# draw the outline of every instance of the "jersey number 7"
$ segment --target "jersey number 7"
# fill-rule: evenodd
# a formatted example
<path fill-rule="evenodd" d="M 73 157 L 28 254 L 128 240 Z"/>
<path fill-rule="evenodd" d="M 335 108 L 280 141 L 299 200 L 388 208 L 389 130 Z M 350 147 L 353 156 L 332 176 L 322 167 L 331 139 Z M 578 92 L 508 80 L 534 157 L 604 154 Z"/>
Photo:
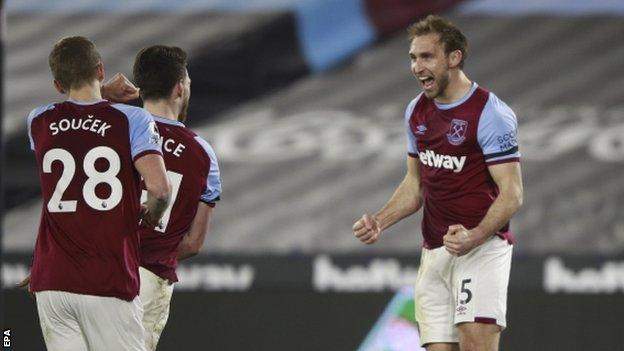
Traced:
<path fill-rule="evenodd" d="M 158 232 L 165 233 L 166 229 L 167 229 L 171 214 L 173 206 L 177 198 L 180 186 L 182 181 L 183 175 L 179 173 L 171 171 L 167 171 L 167 175 L 169 179 L 172 186 L 171 200 L 167 208 L 164 213 L 159 225 L 154 228 Z M 141 203 L 147 202 L 147 196 L 148 194 L 146 190 L 143 190 L 141 194 Z"/>

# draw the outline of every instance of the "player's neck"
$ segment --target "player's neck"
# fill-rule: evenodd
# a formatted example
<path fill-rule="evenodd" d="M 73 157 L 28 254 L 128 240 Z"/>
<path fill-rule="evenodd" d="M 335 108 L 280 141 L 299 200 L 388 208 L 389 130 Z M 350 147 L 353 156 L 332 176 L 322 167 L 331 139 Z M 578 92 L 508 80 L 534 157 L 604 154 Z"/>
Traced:
<path fill-rule="evenodd" d="M 91 102 L 95 101 L 102 100 L 102 98 L 99 81 L 91 84 L 85 85 L 77 89 L 70 89 L 68 96 L 71 100 L 75 101 L 84 102 Z"/>
<path fill-rule="evenodd" d="M 175 112 L 180 109 L 167 101 L 163 100 L 154 101 L 148 100 L 144 102 L 144 108 L 153 115 L 175 121 L 179 120 L 178 119 L 179 112 Z"/>
<path fill-rule="evenodd" d="M 472 83 L 465 75 L 462 70 L 458 70 L 455 74 L 451 74 L 448 85 L 443 93 L 437 96 L 435 99 L 436 102 L 446 104 L 451 103 L 460 99 L 466 95 L 472 86 Z"/>

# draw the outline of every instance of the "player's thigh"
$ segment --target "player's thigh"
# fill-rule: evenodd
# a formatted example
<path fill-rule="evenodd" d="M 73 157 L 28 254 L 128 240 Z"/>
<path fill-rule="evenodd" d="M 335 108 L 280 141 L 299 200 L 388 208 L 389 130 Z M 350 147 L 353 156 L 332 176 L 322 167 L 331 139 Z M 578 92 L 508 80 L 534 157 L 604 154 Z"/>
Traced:
<path fill-rule="evenodd" d="M 457 326 L 459 338 L 462 351 L 470 351 L 474 350 L 483 351 L 498 351 L 501 327 L 495 324 L 473 323 L 462 323 Z"/>
<path fill-rule="evenodd" d="M 154 279 L 155 275 L 151 272 L 143 267 L 139 267 L 140 285 L 140 290 L 139 295 L 143 306 L 144 314 L 145 312 L 146 306 L 150 305 L 155 298 L 155 293 L 158 285 L 156 280 Z"/>
<path fill-rule="evenodd" d="M 97 351 L 115 350 L 132 351 L 145 351 L 144 338 L 144 329 L 142 323 L 142 304 L 138 296 L 132 301 L 127 301 L 111 297 L 105 297 L 86 295 L 81 295 L 80 315 L 79 322 L 86 338 L 90 351 Z"/>
<path fill-rule="evenodd" d="M 171 284 L 165 279 L 163 279 L 150 271 L 140 266 L 139 271 L 141 282 L 140 291 L 139 295 L 143 306 L 143 315 L 145 320 L 146 317 L 153 318 L 156 316 L 168 315 L 169 308 L 173 290 L 173 284 Z"/>
<path fill-rule="evenodd" d="M 42 331 L 47 350 L 52 351 L 87 351 L 87 345 L 84 338 L 79 324 L 74 313 L 74 307 L 70 296 L 63 292 L 57 291 L 44 291 L 35 293 L 38 313 Z"/>
<path fill-rule="evenodd" d="M 415 318 L 418 324 L 421 341 L 421 345 L 439 343 L 454 343 L 458 341 L 453 318 L 453 295 L 450 287 L 449 274 L 454 258 L 442 247 L 431 250 L 423 249 L 415 289 Z"/>
<path fill-rule="evenodd" d="M 454 315 L 455 323 L 478 323 L 498 325 L 503 330 L 506 326 L 506 315 L 507 293 L 511 263 L 512 246 L 505 241 L 497 237 L 492 237 L 479 247 L 464 256 L 457 258 L 452 277 L 452 282 L 455 306 Z"/>
<path fill-rule="evenodd" d="M 139 270 L 141 282 L 140 297 L 143 304 L 143 308 L 144 312 L 142 321 L 145 331 L 145 343 L 148 350 L 154 350 L 164 329 L 168 319 L 170 308 L 170 303 L 174 286 L 166 280 L 161 278 L 150 271 L 141 267 Z"/>

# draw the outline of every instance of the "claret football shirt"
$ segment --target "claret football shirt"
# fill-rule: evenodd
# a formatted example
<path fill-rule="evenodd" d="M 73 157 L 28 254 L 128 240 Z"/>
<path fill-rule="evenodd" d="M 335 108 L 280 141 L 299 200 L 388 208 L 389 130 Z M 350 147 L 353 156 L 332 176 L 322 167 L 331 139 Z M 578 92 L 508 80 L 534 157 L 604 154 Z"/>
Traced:
<path fill-rule="evenodd" d="M 115 297 L 129 301 L 139 294 L 139 243 L 138 224 L 140 208 L 140 177 L 133 164 L 135 160 L 149 153 L 161 154 L 158 129 L 150 115 L 143 109 L 122 104 L 113 104 L 105 100 L 88 103 L 69 101 L 42 106 L 33 110 L 28 117 L 28 128 L 31 146 L 34 151 L 39 172 L 43 201 L 39 230 L 34 252 L 30 286 L 33 291 L 56 290 L 91 295 Z"/>
<path fill-rule="evenodd" d="M 141 266 L 147 269 L 162 278 L 174 282 L 178 281 L 176 273 L 177 261 L 177 248 L 183 237 L 189 230 L 201 201 L 213 207 L 221 195 L 221 183 L 219 167 L 215 153 L 210 144 L 190 130 L 181 122 L 153 116 L 161 133 L 163 153 L 168 175 L 172 186 L 171 202 L 162 219 L 161 226 L 154 229 L 141 228 Z"/>
<path fill-rule="evenodd" d="M 517 140 L 517 121 L 514 112 L 494 94 L 474 84 L 464 97 L 450 104 L 440 104 L 422 94 L 418 95 L 408 106 L 405 115 L 408 155 L 418 159 L 420 163 L 421 186 L 424 203 L 422 229 L 425 247 L 430 249 L 442 246 L 444 236 L 448 230 L 449 225 L 461 224 L 470 229 L 478 225 L 499 193 L 497 186 L 491 177 L 487 166 L 507 162 L 519 162 L 520 156 Z M 513 239 L 507 223 L 497 234 L 512 243 Z"/>

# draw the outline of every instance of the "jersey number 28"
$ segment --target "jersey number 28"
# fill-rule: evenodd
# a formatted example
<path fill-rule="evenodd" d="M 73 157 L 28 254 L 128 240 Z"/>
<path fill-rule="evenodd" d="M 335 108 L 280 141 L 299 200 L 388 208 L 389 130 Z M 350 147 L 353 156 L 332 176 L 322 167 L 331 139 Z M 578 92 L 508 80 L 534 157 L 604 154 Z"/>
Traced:
<path fill-rule="evenodd" d="M 121 168 L 121 164 L 119 156 L 112 148 L 104 146 L 99 146 L 92 149 L 85 155 L 82 166 L 85 174 L 88 177 L 83 186 L 82 193 L 85 202 L 92 208 L 99 211 L 109 211 L 119 204 L 122 198 L 123 192 L 122 183 L 117 177 Z M 76 212 L 77 200 L 62 200 L 63 195 L 70 184 L 75 174 L 76 166 L 75 160 L 71 153 L 61 148 L 55 148 L 46 152 L 43 158 L 43 173 L 49 173 L 53 172 L 51 168 L 54 161 L 60 161 L 63 165 L 63 170 L 60 178 L 57 183 L 54 191 L 47 205 L 48 211 L 53 213 Z M 106 198 L 99 198 L 95 191 L 96 186 L 102 183 L 107 184 L 110 188 L 110 195 Z M 109 166 L 107 170 L 103 172 L 98 171 L 95 167 L 95 162 L 102 157 L 108 161 Z"/>

